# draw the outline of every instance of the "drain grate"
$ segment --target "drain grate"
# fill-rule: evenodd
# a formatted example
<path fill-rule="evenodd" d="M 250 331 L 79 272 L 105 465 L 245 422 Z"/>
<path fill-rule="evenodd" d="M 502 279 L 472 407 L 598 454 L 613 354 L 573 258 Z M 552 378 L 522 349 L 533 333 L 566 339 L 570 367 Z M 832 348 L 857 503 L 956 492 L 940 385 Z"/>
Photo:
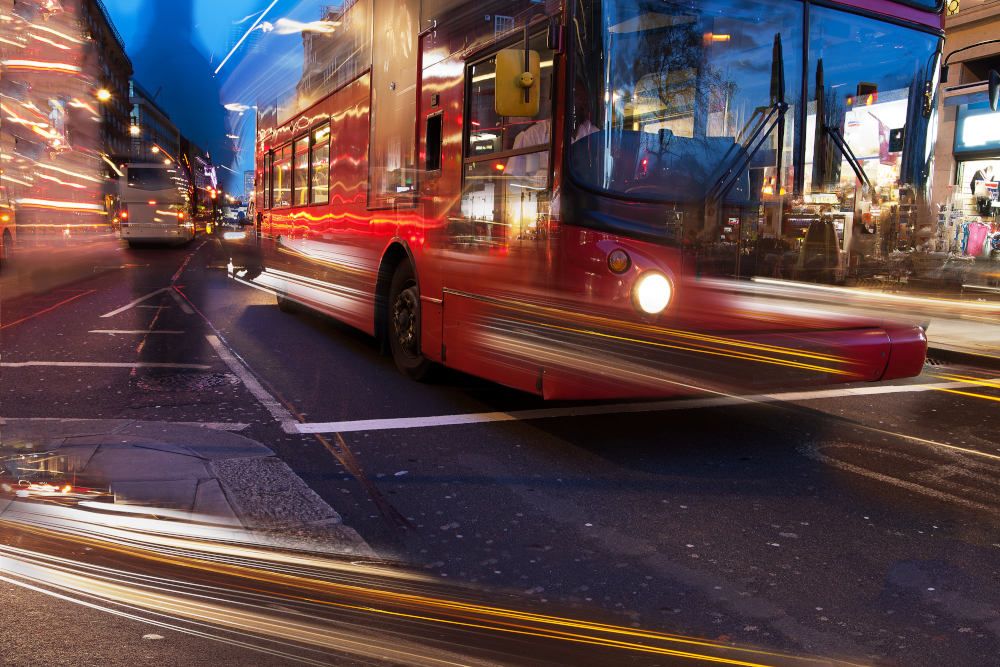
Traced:
<path fill-rule="evenodd" d="M 177 374 L 150 375 L 137 379 L 136 386 L 140 389 L 153 392 L 195 392 L 234 386 L 238 385 L 240 381 L 235 375 L 226 373 L 183 373 Z"/>
<path fill-rule="evenodd" d="M 947 364 L 940 360 L 929 357 L 925 358 L 925 366 L 937 367 L 946 366 Z"/>

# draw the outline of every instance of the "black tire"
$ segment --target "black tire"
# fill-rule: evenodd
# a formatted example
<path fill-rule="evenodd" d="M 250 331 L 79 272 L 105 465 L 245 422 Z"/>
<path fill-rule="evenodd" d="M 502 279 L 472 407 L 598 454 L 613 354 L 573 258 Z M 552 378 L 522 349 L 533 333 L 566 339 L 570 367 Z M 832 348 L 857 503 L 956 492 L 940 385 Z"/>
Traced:
<path fill-rule="evenodd" d="M 420 321 L 421 313 L 419 287 L 412 267 L 408 261 L 404 261 L 396 268 L 390 285 L 386 316 L 386 332 L 391 353 L 395 363 L 400 372 L 412 379 L 420 381 L 428 378 L 433 365 L 421 352 L 421 340 Z"/>
<path fill-rule="evenodd" d="M 287 314 L 294 314 L 300 312 L 300 307 L 298 303 L 284 296 L 278 295 L 277 297 L 277 305 L 280 311 Z"/>
<path fill-rule="evenodd" d="M 13 248 L 14 243 L 11 235 L 8 231 L 4 231 L 2 239 L 2 247 L 0 247 L 0 266 L 5 266 L 9 264 L 12 258 Z"/>

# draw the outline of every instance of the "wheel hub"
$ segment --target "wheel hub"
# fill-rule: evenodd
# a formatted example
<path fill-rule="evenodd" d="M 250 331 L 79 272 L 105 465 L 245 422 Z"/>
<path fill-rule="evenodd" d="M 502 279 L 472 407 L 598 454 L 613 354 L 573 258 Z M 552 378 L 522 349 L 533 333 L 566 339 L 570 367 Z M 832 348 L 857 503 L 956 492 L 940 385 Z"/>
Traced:
<path fill-rule="evenodd" d="M 396 337 L 400 348 L 408 354 L 414 356 L 418 355 L 417 345 L 416 326 L 417 304 L 415 288 L 411 287 L 400 292 L 393 305 L 393 320 Z"/>

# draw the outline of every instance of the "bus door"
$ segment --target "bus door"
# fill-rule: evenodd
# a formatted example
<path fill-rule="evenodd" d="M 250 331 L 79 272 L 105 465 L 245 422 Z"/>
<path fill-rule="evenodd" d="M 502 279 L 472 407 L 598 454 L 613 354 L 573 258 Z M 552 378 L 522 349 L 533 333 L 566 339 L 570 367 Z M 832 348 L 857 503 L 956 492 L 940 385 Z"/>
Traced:
<path fill-rule="evenodd" d="M 513 51 L 519 60 L 526 49 L 523 40 L 505 44 L 505 48 L 466 63 L 465 114 L 462 160 L 461 198 L 451 206 L 446 225 L 445 320 L 445 343 L 448 365 L 470 368 L 531 391 L 540 390 L 541 372 L 536 362 L 512 357 L 515 346 L 503 340 L 517 315 L 502 305 L 525 300 L 547 300 L 546 292 L 553 288 L 555 253 L 550 250 L 554 229 L 552 155 L 555 54 L 549 46 L 545 29 L 528 37 L 527 52 L 537 75 L 538 108 L 522 115 L 504 115 L 498 101 L 505 93 L 497 90 L 497 74 L 506 64 L 499 62 Z"/>

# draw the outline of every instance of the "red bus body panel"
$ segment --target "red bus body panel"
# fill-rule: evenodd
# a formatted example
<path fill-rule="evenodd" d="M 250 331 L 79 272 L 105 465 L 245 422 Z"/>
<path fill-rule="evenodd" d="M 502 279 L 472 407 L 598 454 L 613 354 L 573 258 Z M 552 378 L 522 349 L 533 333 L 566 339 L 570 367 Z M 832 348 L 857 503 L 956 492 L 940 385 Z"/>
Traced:
<path fill-rule="evenodd" d="M 415 268 L 421 295 L 421 348 L 430 360 L 550 399 L 592 399 L 663 396 L 703 391 L 727 392 L 899 378 L 920 374 L 927 343 L 921 327 L 866 318 L 807 312 L 702 282 L 683 265 L 680 249 L 553 222 L 541 240 L 511 240 L 506 246 L 488 249 L 464 247 L 452 239 L 448 220 L 456 215 L 463 185 L 465 67 L 475 39 L 451 33 L 443 27 L 421 34 L 417 90 L 416 145 L 423 150 L 427 117 L 443 113 L 441 169 L 421 175 L 414 203 L 371 210 L 368 200 L 371 74 L 365 74 L 276 128 L 259 133 L 257 183 L 264 182 L 263 154 L 331 119 L 330 204 L 268 210 L 258 194 L 260 271 L 245 274 L 245 279 L 280 295 L 285 295 L 371 334 L 377 333 L 379 292 L 392 258 L 404 256 Z M 631 297 L 634 279 L 650 268 L 665 273 L 675 285 L 675 299 L 656 319 L 639 316 Z M 888 2 L 845 0 L 843 4 L 883 12 L 939 28 L 941 17 Z M 565 113 L 553 113 L 551 165 L 554 188 L 562 181 L 562 125 Z M 628 251 L 633 263 L 626 275 L 615 275 L 607 267 L 608 252 L 618 248 Z M 565 67 L 559 67 L 557 90 L 564 90 Z M 623 202 L 620 206 L 638 208 L 646 205 Z"/>

